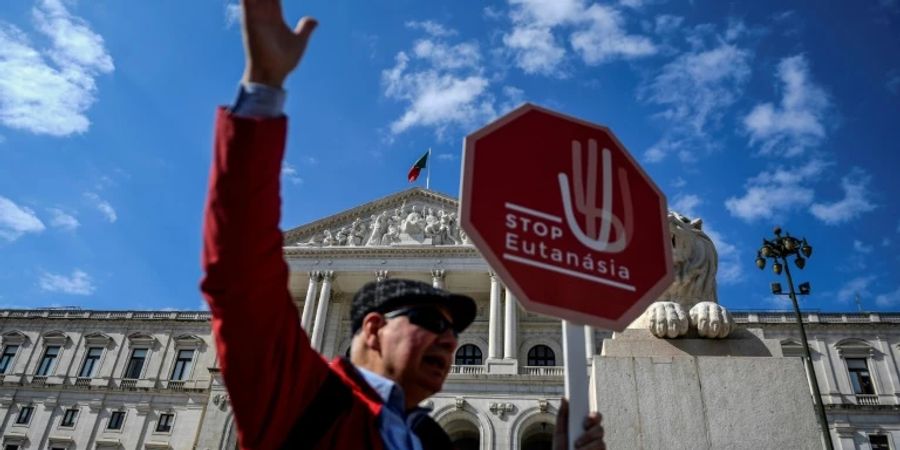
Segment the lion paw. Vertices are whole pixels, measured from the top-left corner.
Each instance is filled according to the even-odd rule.
[[[696,328],[699,336],[709,338],[722,338],[727,337],[734,328],[734,322],[732,317],[726,309],[717,303],[711,302],[700,302],[692,307],[690,311],[690,322],[692,327]]]
[[[662,338],[674,338],[685,335],[689,328],[690,321],[687,313],[682,305],[672,302],[656,302],[651,305],[646,312],[650,331],[657,337]]]

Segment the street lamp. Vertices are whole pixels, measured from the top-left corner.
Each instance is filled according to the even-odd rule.
[[[764,239],[755,261],[757,267],[761,270],[765,268],[767,259],[773,259],[772,268],[776,275],[780,275],[784,271],[787,279],[789,290],[787,294],[783,293],[780,283],[776,282],[771,283],[771,290],[774,295],[788,295],[792,301],[801,338],[804,354],[804,360],[808,378],[813,390],[817,413],[827,449],[832,450],[833,446],[821,394],[813,366],[806,334],[802,319],[790,270],[790,258],[792,258],[795,265],[801,270],[805,267],[806,259],[810,257],[813,249],[805,239],[798,239],[787,233],[783,235],[780,227],[775,227],[775,239]],[[808,295],[811,289],[808,281],[799,285],[799,295]]]

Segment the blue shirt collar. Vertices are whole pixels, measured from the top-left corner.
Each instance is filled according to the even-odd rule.
[[[402,388],[393,381],[383,376],[359,366],[355,366],[366,381],[380,396],[386,405],[405,416],[405,396]]]

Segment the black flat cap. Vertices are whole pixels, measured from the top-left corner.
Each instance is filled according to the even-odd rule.
[[[460,333],[472,323],[476,314],[476,304],[472,298],[464,295],[453,294],[423,282],[405,279],[387,279],[380,282],[370,282],[364,285],[355,295],[353,299],[350,314],[353,335],[361,328],[363,319],[370,312],[386,313],[404,306],[432,304],[444,307],[451,315],[455,331]]]

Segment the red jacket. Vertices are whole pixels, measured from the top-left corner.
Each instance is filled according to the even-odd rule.
[[[212,312],[212,329],[215,336],[222,373],[231,399],[241,449],[314,448],[367,450],[384,448],[376,423],[382,400],[346,360],[336,360],[330,365],[311,348],[308,337],[300,326],[297,311],[288,292],[288,269],[282,254],[282,234],[279,228],[280,208],[279,183],[286,133],[287,118],[263,119],[237,117],[220,108],[216,117],[215,144],[203,230],[204,244],[202,262],[205,275],[200,286]]]

